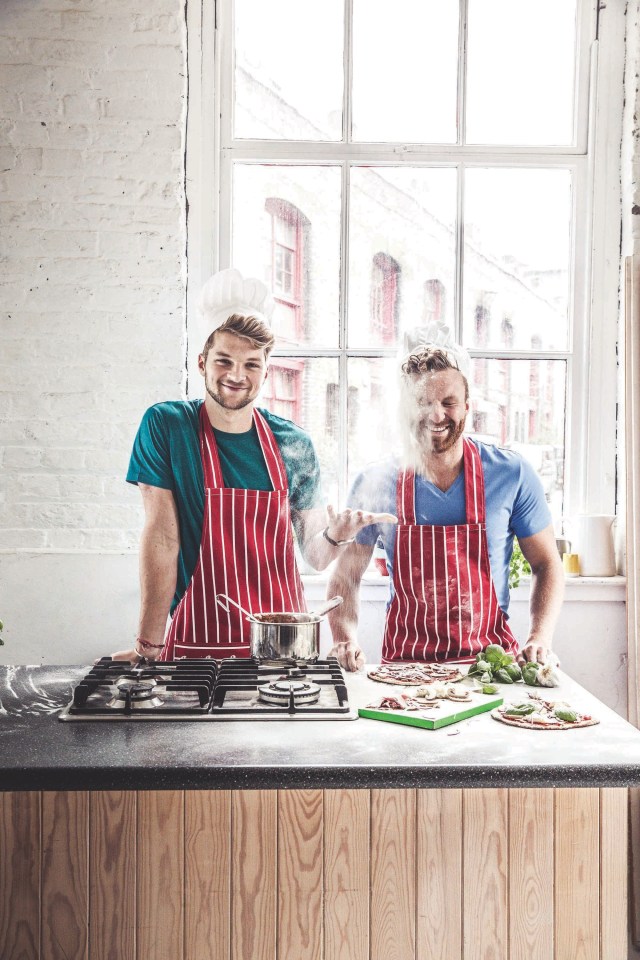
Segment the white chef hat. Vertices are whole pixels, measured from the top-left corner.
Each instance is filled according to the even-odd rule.
[[[218,272],[208,279],[202,289],[198,304],[199,319],[197,341],[199,345],[204,344],[211,333],[217,329],[232,315],[254,316],[269,326],[275,307],[275,301],[265,284],[257,278],[244,278],[236,268],[228,268]]]
[[[414,332],[413,336],[409,337],[411,348],[403,358],[403,362],[407,360],[409,356],[418,352],[421,348],[432,347],[441,351],[447,355],[455,367],[468,379],[470,374],[470,357],[468,353],[461,345],[454,342],[451,330],[443,321],[432,321],[426,326]]]

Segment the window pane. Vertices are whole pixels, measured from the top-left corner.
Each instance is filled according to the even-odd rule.
[[[327,0],[314,4],[292,0],[235,0],[235,137],[242,138],[305,140],[340,140],[342,135],[343,56],[343,0]]]
[[[272,291],[276,302],[273,326],[279,346],[289,347],[298,345],[337,346],[339,323],[340,210],[341,178],[338,167],[236,164],[233,175],[233,217],[232,262],[243,274],[263,279]]]
[[[467,432],[472,436],[516,450],[532,463],[540,478],[555,521],[562,517],[562,506],[565,450],[564,427],[566,387],[566,361],[548,360],[520,360],[476,359],[472,361],[470,385],[471,410],[467,423]]]
[[[465,181],[464,264],[463,316],[465,345],[479,348],[564,349],[568,342],[568,318],[571,212],[571,179],[568,170],[512,169],[472,169],[467,171]]]
[[[432,0],[428,3],[418,3],[413,0],[396,0],[392,6],[385,0],[353,0],[353,139],[361,141],[455,143],[457,138],[456,112],[458,46],[458,4],[447,0]]]
[[[349,485],[366,465],[386,458],[395,453],[398,434],[396,410],[397,400],[397,378],[398,362],[396,358],[383,359],[377,358],[351,358],[348,362],[348,473]]]
[[[576,0],[539,0],[535,3],[527,4],[505,0],[469,0],[466,139],[470,143],[537,145],[542,144],[564,145],[572,142],[573,135],[576,11]]]
[[[338,361],[334,358],[286,358],[272,357],[266,383],[260,396],[259,405],[297,423],[311,435],[320,463],[322,475],[322,487],[325,501],[338,505],[338,434],[339,428],[338,373]]]
[[[432,320],[444,320],[453,326],[455,261],[456,174],[454,169],[397,167],[354,168],[351,173],[350,231],[349,314],[349,346],[393,346],[400,344],[404,334]]]

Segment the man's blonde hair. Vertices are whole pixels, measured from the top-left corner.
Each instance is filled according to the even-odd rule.
[[[237,336],[247,339],[255,348],[263,350],[267,361],[275,344],[275,338],[269,325],[261,318],[251,315],[243,315],[234,313],[210,334],[205,343],[202,353],[205,362],[209,351],[214,345],[216,334],[220,332],[229,332]]]

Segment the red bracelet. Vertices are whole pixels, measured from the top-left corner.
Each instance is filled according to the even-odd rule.
[[[162,649],[164,646],[164,642],[160,644],[156,644],[148,642],[138,637],[134,642],[134,646],[139,645],[144,648],[149,649]]]

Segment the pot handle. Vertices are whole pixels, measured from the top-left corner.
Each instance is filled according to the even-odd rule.
[[[321,617],[334,608],[343,603],[343,597],[338,595],[337,595],[332,598],[327,600],[322,604],[310,612],[311,616]]]
[[[230,603],[235,607],[249,619],[255,622],[255,617],[234,600],[226,595],[222,594],[218,594],[216,597],[216,601],[226,612],[230,612],[228,604]]]

